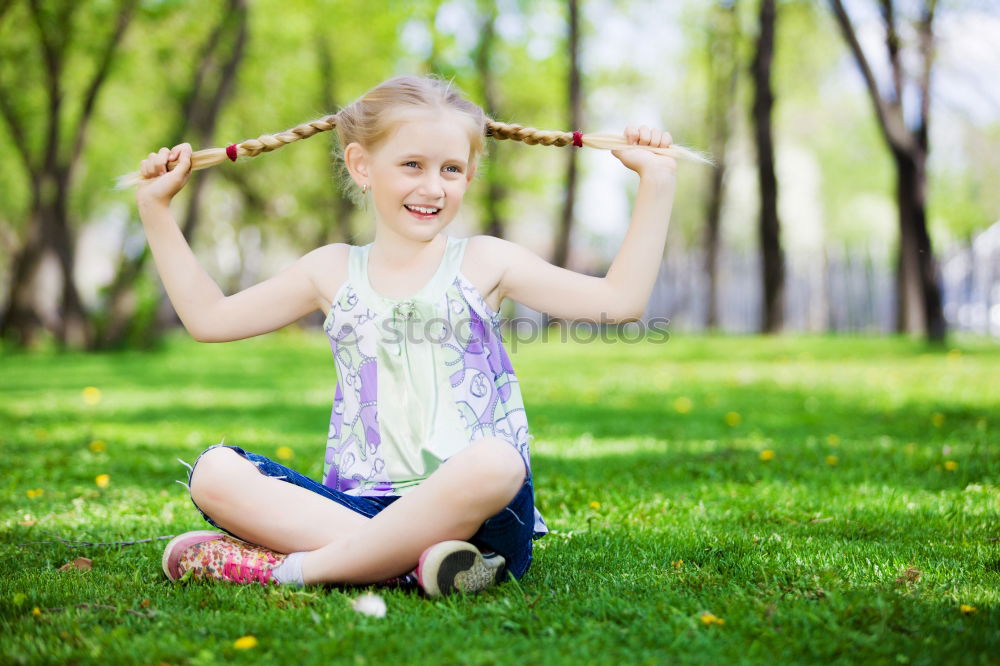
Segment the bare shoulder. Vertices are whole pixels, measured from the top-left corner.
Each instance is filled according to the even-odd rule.
[[[300,264],[306,272],[316,289],[320,303],[324,311],[329,310],[337,293],[348,277],[348,260],[351,245],[343,243],[332,243],[315,249],[304,255],[300,260]]]
[[[507,240],[487,235],[477,235],[468,238],[462,272],[480,292],[488,305],[494,310],[498,310],[503,297],[501,290],[501,283],[505,272],[511,261],[511,252],[520,246]]]

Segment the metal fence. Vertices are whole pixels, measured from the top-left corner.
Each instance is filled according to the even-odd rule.
[[[863,248],[829,245],[816,253],[797,253],[786,257],[785,330],[796,332],[823,332],[890,333],[895,330],[895,261],[890,247]],[[950,331],[963,331],[1000,338],[1000,221],[966,244],[955,244],[938,252],[945,317]],[[669,246],[643,319],[668,318],[672,330],[697,331],[706,329],[708,284],[702,251]],[[719,260],[718,329],[727,333],[751,333],[760,329],[762,288],[759,252],[747,249],[721,248]],[[512,317],[542,320],[539,314],[516,304]]]

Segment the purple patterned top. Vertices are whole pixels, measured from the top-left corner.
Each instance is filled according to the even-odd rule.
[[[323,326],[331,343],[338,379],[330,423],[323,481],[326,486],[354,495],[401,495],[416,487],[447,459],[480,437],[495,436],[513,445],[530,471],[528,424],[518,382],[502,340],[499,317],[460,270],[467,240],[448,237],[446,252],[437,272],[423,288],[407,300],[383,297],[371,288],[366,268],[371,245],[350,248],[348,279],[338,292]],[[535,532],[540,534],[548,531],[536,509]]]

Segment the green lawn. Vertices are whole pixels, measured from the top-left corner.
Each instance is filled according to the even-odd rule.
[[[20,544],[61,538],[97,542],[142,539],[206,528],[177,480],[187,476],[177,457],[191,461],[200,450],[221,440],[273,457],[282,446],[293,451],[290,466],[319,476],[335,377],[326,338],[291,331],[226,345],[198,344],[177,335],[158,353],[5,355],[0,358],[0,502],[0,663],[292,661],[371,664],[448,664],[884,663],[889,664],[998,663],[1000,640],[1000,346],[970,340],[943,351],[902,340],[839,338],[716,338],[675,336],[667,343],[523,343],[513,355],[535,435],[533,461],[538,503],[553,533],[536,544],[535,563],[525,579],[476,596],[428,600],[409,592],[383,592],[389,614],[378,620],[350,609],[359,589],[309,588],[302,590],[166,582],[160,570],[161,542],[115,547]],[[58,567],[80,555],[94,560],[91,571],[60,571]],[[258,645],[241,651],[233,641],[254,635]]]

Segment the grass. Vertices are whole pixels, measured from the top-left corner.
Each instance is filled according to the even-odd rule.
[[[536,543],[535,563],[524,580],[476,596],[429,600],[401,591],[382,592],[389,612],[382,620],[351,611],[358,589],[316,588],[301,590],[167,583],[159,569],[162,542],[119,547],[23,543],[64,539],[100,542],[141,539],[205,528],[180,484],[185,461],[221,439],[270,456],[289,446],[292,467],[318,477],[335,377],[325,339],[293,331],[226,345],[201,345],[177,336],[158,354],[6,354],[0,358],[0,448],[5,465],[0,486],[0,663],[285,661],[365,663],[519,664],[807,663],[996,664],[1000,636],[1000,347],[972,340],[940,352],[900,339],[788,338],[672,338],[668,344],[522,343],[513,355],[534,432],[533,463],[539,505],[553,533]],[[94,561],[91,571],[59,571],[61,565],[81,555]],[[242,651],[233,645],[241,636],[255,636],[258,645]],[[100,388],[99,402],[86,404],[83,389]]]

